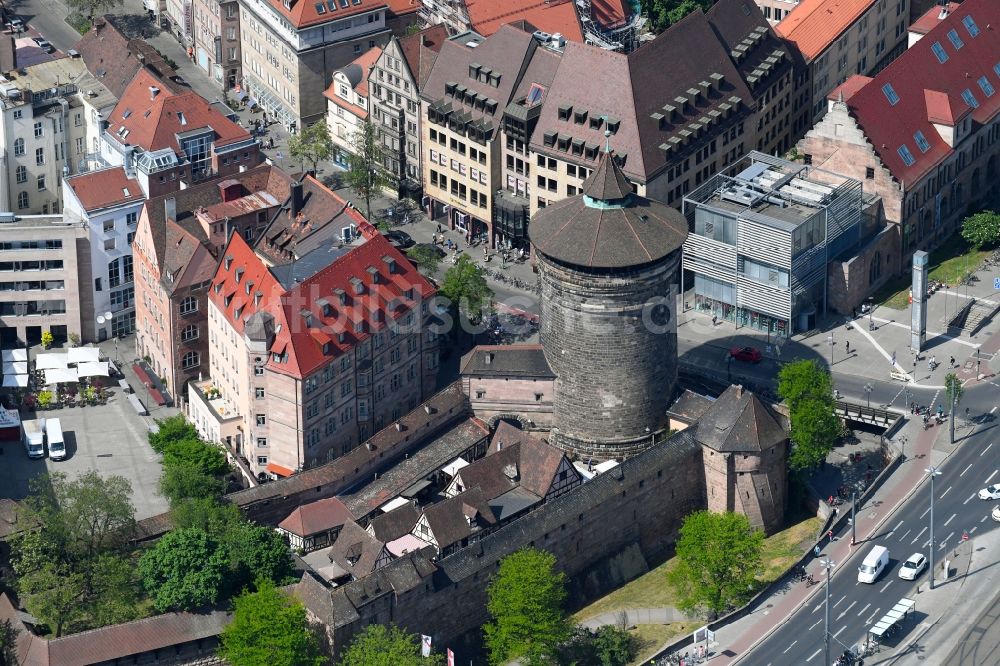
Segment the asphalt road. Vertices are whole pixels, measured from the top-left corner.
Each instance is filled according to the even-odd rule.
[[[888,642],[894,645],[925,620],[914,588],[928,576],[926,571],[914,582],[898,579],[899,565],[915,552],[929,553],[929,480],[925,479],[913,495],[885,522],[881,531],[858,547],[846,562],[838,562],[831,580],[831,660],[845,648],[863,642],[868,628],[877,621],[902,597],[917,598],[916,617],[904,624],[904,630]],[[977,496],[979,489],[999,479],[1000,445],[995,446],[992,422],[977,426],[976,432],[958,444],[954,453],[941,466],[941,474],[934,482],[935,499],[934,518],[936,567],[940,568],[951,549],[958,545],[964,530],[972,534],[1000,528],[988,515],[995,502],[980,501]],[[752,651],[750,663],[765,665],[802,664],[822,664],[824,644],[824,595],[822,584],[814,599]],[[857,582],[857,567],[875,544],[889,548],[890,566],[873,585]],[[967,403],[982,405],[995,399],[996,391],[985,385],[967,390]],[[817,564],[812,564],[808,570],[817,578],[823,577]]]
[[[967,630],[958,647],[942,666],[990,666],[1000,663],[1000,592],[998,592],[991,607],[980,617],[976,624]]]

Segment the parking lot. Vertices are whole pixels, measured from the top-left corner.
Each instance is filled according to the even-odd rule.
[[[92,469],[97,470],[102,476],[121,475],[132,483],[136,519],[140,519],[161,513],[168,509],[167,501],[158,494],[158,483],[161,473],[159,457],[149,446],[147,436],[149,418],[138,416],[117,386],[106,405],[66,408],[38,412],[38,418],[60,418],[68,454],[65,460],[57,462],[48,459],[30,460],[20,442],[0,443],[0,496],[17,499],[27,496],[29,479],[50,470],[64,472],[72,478]],[[30,414],[21,413],[22,419],[32,418]]]

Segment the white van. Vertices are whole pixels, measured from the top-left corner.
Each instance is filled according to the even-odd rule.
[[[45,429],[48,447],[48,452],[49,458],[56,461],[65,459],[67,455],[60,419],[58,418],[50,418],[46,420]]]
[[[864,560],[862,564],[859,568],[858,581],[864,583],[874,583],[883,571],[888,567],[889,561],[889,551],[883,546],[874,546]]]

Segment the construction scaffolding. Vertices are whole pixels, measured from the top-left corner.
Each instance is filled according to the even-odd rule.
[[[626,53],[630,53],[641,45],[640,37],[647,22],[638,6],[633,6],[629,0],[623,0],[623,5],[629,8],[629,15],[622,21],[613,25],[603,25],[594,18],[592,0],[576,0],[577,12],[583,28],[585,43],[604,49]]]

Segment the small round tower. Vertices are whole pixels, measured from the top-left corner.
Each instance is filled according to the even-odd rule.
[[[627,457],[649,446],[655,433],[665,429],[667,409],[675,390],[677,356],[675,302],[681,249],[687,234],[687,223],[679,211],[635,194],[611,151],[603,152],[598,166],[584,183],[581,194],[549,205],[534,216],[528,228],[541,280],[541,340],[546,358],[556,376],[551,443],[568,452],[599,460]]]

